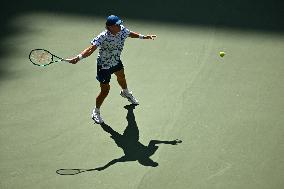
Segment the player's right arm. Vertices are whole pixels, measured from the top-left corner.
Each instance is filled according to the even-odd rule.
[[[90,46],[84,50],[78,55],[75,57],[68,59],[66,59],[67,61],[73,64],[75,64],[80,60],[89,56],[97,49],[97,46],[96,45],[92,45]]]

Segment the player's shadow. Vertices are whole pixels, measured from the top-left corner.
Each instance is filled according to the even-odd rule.
[[[105,123],[100,124],[103,130],[110,134],[112,139],[114,140],[118,147],[122,148],[125,154],[119,158],[116,158],[112,160],[105,165],[100,167],[89,169],[59,169],[55,172],[60,175],[74,175],[85,172],[94,171],[101,171],[116,163],[121,162],[134,161],[138,161],[141,165],[154,167],[158,166],[158,163],[154,161],[150,158],[158,149],[158,144],[167,144],[176,145],[182,141],[177,139],[175,140],[167,141],[155,140],[151,140],[147,146],[146,146],[139,142],[139,130],[136,122],[134,113],[135,105],[127,105],[123,108],[127,109],[128,112],[126,117],[128,124],[122,135],[116,131],[111,128],[110,126]]]
[[[126,117],[128,124],[123,134],[121,134],[114,130],[108,125],[105,123],[100,124],[103,130],[110,134],[112,139],[114,140],[118,147],[122,148],[124,152],[124,155],[118,158],[113,159],[105,165],[94,169],[100,171],[101,171],[116,163],[121,162],[134,161],[138,161],[141,165],[154,167],[158,166],[158,163],[154,161],[150,158],[158,149],[158,144],[167,144],[176,145],[182,141],[177,139],[175,140],[167,141],[155,140],[151,140],[147,146],[146,146],[139,142],[139,130],[136,122],[134,113],[135,105],[127,105],[123,108],[127,109],[128,112]]]

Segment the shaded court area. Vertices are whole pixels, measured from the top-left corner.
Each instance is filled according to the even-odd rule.
[[[51,1],[43,7],[42,2],[31,1],[19,4],[15,9],[6,8],[1,18],[0,69],[0,188],[180,188],[222,188],[273,189],[283,188],[283,116],[284,46],[283,25],[281,21],[283,3],[279,1],[244,2],[240,1],[232,3],[221,1],[205,1],[145,1],[145,7],[133,2],[108,2],[84,1],[82,6],[64,1],[57,2]],[[45,48],[63,57],[75,56],[89,45],[89,41],[104,29],[105,17],[112,13],[120,15],[129,29],[144,34],[157,34],[158,38],[154,41],[127,39],[122,57],[129,86],[141,104],[134,109],[136,126],[139,131],[139,142],[146,146],[151,140],[160,141],[172,141],[179,138],[183,142],[177,146],[161,145],[151,158],[158,166],[144,166],[135,161],[124,161],[115,163],[100,171],[94,170],[74,175],[60,175],[55,172],[61,169],[92,169],[100,167],[124,155],[123,151],[103,128],[111,127],[115,131],[122,134],[129,124],[127,117],[128,111],[123,107],[129,103],[119,96],[119,87],[114,77],[111,81],[111,90],[102,108],[102,113],[107,127],[94,124],[90,117],[99,88],[96,78],[96,53],[76,65],[58,64],[43,68],[33,66],[28,59],[29,51],[34,48]],[[219,51],[225,51],[226,55],[222,59],[219,55]],[[134,136],[138,134],[132,133],[128,136]]]

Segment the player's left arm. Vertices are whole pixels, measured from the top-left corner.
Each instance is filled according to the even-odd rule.
[[[129,37],[134,38],[146,39],[150,39],[154,40],[157,36],[157,35],[150,34],[146,35],[142,35],[142,34],[136,32],[130,31]]]

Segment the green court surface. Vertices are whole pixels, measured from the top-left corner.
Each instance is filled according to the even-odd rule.
[[[214,26],[202,27],[125,19],[125,25],[131,30],[145,34],[149,33],[158,35],[156,40],[127,39],[122,58],[129,87],[141,103],[134,111],[140,135],[140,142],[147,145],[150,140],[167,140],[179,139],[184,142],[175,146],[162,144],[151,159],[159,163],[159,167],[145,167],[137,162],[127,162],[117,163],[102,171],[91,171],[72,176],[64,176],[56,174],[56,170],[61,169],[81,168],[90,169],[105,165],[109,161],[122,156],[123,152],[102,128],[90,119],[90,114],[95,104],[95,98],[99,91],[99,86],[96,80],[96,52],[90,57],[75,65],[60,63],[43,68],[32,65],[27,57],[32,48],[45,48],[62,57],[70,57],[76,55],[89,45],[89,41],[104,29],[105,18],[97,17],[78,17],[62,14],[22,14],[12,20],[11,26],[22,30],[3,39],[2,43],[5,47],[6,53],[0,61],[6,63],[1,66],[0,89],[0,142],[0,189],[20,188],[25,189],[69,189],[74,188],[123,189],[161,189],[223,189],[279,189],[284,187],[283,137],[284,91],[284,35],[266,32],[219,28]],[[129,103],[119,95],[120,88],[114,76],[111,81],[111,90],[102,107],[101,113],[106,123],[121,134],[127,125],[126,115],[128,111],[122,107]],[[226,55],[222,59],[219,55],[219,51],[225,51]]]

